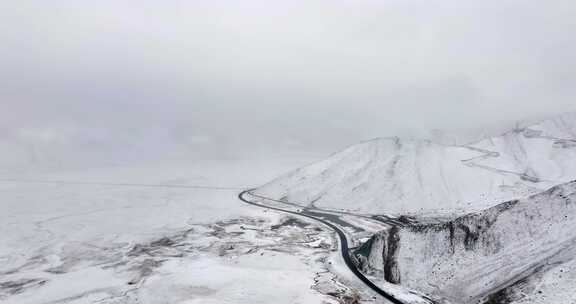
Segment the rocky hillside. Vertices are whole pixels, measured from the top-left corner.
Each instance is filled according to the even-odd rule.
[[[393,228],[378,234],[356,251],[356,258],[365,270],[383,276],[388,281],[423,292],[437,299],[457,303],[571,303],[576,301],[576,258],[576,181],[555,187],[526,199],[509,201],[479,212],[469,214],[447,222],[431,224],[414,224]]]

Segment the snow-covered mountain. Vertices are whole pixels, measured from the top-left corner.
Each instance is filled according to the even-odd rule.
[[[354,145],[324,160],[286,174],[254,191],[261,195],[304,205],[312,205],[320,208],[337,209],[374,214],[404,214],[408,213],[429,214],[463,214],[484,209],[503,201],[534,194],[558,184],[576,179],[576,113],[569,113],[529,126],[519,127],[502,135],[466,145],[456,146],[447,146],[424,140],[403,140],[399,138],[381,138]]]
[[[448,222],[431,224],[414,224],[382,231],[356,251],[356,256],[365,270],[373,269],[384,274],[385,280],[424,292],[437,299],[455,303],[569,303],[576,301],[576,283],[574,279],[576,268],[576,181],[551,188],[544,192],[525,199],[505,202],[480,212],[469,214]],[[551,301],[554,297],[563,301]]]

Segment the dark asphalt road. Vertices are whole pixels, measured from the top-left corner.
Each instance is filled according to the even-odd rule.
[[[237,197],[242,201],[248,204],[259,207],[273,210],[309,218],[319,222],[327,226],[336,232],[340,241],[341,254],[347,266],[351,272],[367,286],[374,291],[392,303],[397,304],[406,304],[378,287],[360,272],[352,260],[349,253],[348,241],[345,234],[336,226],[325,220],[301,213],[260,204],[250,201],[243,196],[254,189],[242,191]]]

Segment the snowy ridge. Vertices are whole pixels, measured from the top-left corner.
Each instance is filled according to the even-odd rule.
[[[381,138],[354,145],[324,160],[284,175],[256,190],[258,194],[295,203],[329,209],[338,209],[371,214],[463,214],[484,209],[503,201],[534,194],[561,183],[576,179],[576,122],[576,113],[570,113],[526,127],[521,127],[499,136],[462,146],[446,146],[423,140],[403,140],[399,138]]]
[[[485,154],[477,158],[464,161],[468,165],[507,174],[514,174],[527,181],[534,182],[544,182],[561,183],[566,181],[565,177],[576,171],[576,162],[570,161],[574,158],[574,153],[565,153],[569,151],[573,151],[576,146],[576,113],[567,113],[557,117],[526,127],[512,130],[498,137],[489,138],[467,146],[468,148]]]
[[[414,225],[384,231],[374,237],[372,243],[379,245],[371,247],[366,256],[366,245],[355,253],[362,256],[366,267],[383,269],[385,280],[421,291],[437,299],[458,303],[542,303],[543,298],[555,296],[562,292],[572,298],[576,297],[572,292],[576,286],[576,281],[570,279],[576,269],[576,188],[576,180],[525,199],[506,202],[480,212],[467,215],[445,223]]]

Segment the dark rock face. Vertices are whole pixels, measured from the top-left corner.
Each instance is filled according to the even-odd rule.
[[[382,270],[381,266],[383,262],[382,257],[383,259],[383,240],[386,239],[385,235],[385,231],[375,234],[369,239],[360,246],[353,251],[352,257],[357,267],[363,272],[367,274],[374,275],[381,275]]]
[[[482,300],[482,304],[506,304],[513,303],[514,300],[522,298],[522,294],[530,293],[533,288],[535,287],[532,281],[532,275],[519,280],[508,286],[488,295]]]
[[[353,252],[353,257],[358,268],[365,273],[372,275],[379,275],[384,277],[387,282],[399,284],[401,279],[397,261],[397,257],[399,250],[399,230],[396,226],[391,228],[380,232],[374,235]]]
[[[383,252],[384,268],[384,276],[385,280],[391,283],[399,284],[401,279],[400,276],[400,272],[398,268],[398,263],[397,259],[399,248],[399,240],[400,242],[399,229],[396,227],[392,227],[388,232]]]
[[[496,221],[500,214],[518,204],[519,200],[513,200],[498,205],[488,209],[481,213],[476,213],[467,215],[448,222],[429,224],[421,224],[406,226],[405,230],[415,233],[448,233],[449,244],[448,248],[453,254],[459,246],[468,251],[482,250],[486,254],[492,254],[498,252],[500,245],[499,240],[490,233],[490,229]]]

